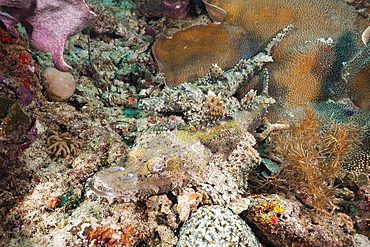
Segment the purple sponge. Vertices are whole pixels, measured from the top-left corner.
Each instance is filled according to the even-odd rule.
[[[57,69],[65,72],[73,69],[65,63],[63,57],[64,46],[67,38],[78,33],[88,26],[96,18],[96,14],[90,10],[84,0],[0,0],[0,5],[10,16],[4,14],[0,14],[0,18],[11,32],[15,33],[13,29],[17,21],[21,22],[27,32],[30,42],[30,46],[44,52],[50,51],[53,57],[52,61]]]

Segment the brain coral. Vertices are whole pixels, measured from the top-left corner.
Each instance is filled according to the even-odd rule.
[[[216,205],[210,206],[203,206],[193,213],[181,229],[178,242],[176,247],[189,246],[248,246],[246,247],[260,246],[257,239],[248,225],[236,215],[227,209]]]
[[[302,104],[310,101],[321,100],[333,96],[341,97],[345,90],[345,85],[340,75],[343,61],[348,61],[362,45],[358,33],[366,28],[364,21],[359,18],[356,12],[342,1],[332,0],[306,0],[302,1],[284,0],[206,0],[207,6],[215,6],[227,13],[221,24],[214,24],[204,27],[196,27],[177,33],[171,38],[159,38],[153,48],[160,70],[165,73],[168,86],[175,86],[183,81],[205,76],[209,67],[216,62],[224,69],[233,65],[240,56],[248,57],[254,54],[275,33],[292,23],[294,27],[287,37],[277,48],[273,55],[275,62],[267,66],[270,72],[270,95],[281,101],[296,104]],[[241,35],[248,38],[239,39],[234,29]],[[215,29],[223,31],[218,35],[214,35]]]

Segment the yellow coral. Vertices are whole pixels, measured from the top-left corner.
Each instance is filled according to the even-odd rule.
[[[272,198],[266,197],[262,195],[256,195],[255,197],[254,195],[254,199],[252,202],[253,206],[249,208],[249,213],[251,216],[254,222],[257,222],[263,224],[269,224],[276,221],[272,220],[275,218],[277,214],[283,214],[284,212],[283,206],[282,202],[279,201]]]

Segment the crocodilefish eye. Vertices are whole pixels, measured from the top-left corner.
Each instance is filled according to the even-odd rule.
[[[155,157],[151,157],[147,162],[147,166],[148,170],[152,173],[156,173],[160,172],[164,170],[166,166],[166,161],[164,157],[162,156],[153,156]]]

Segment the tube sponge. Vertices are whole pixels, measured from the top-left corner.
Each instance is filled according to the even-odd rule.
[[[51,100],[60,101],[64,101],[71,97],[72,96],[74,92],[76,87],[75,80],[72,74],[68,72],[62,72],[57,69],[53,67],[49,67],[42,72],[42,74],[45,78],[45,81],[46,91],[48,95]]]

